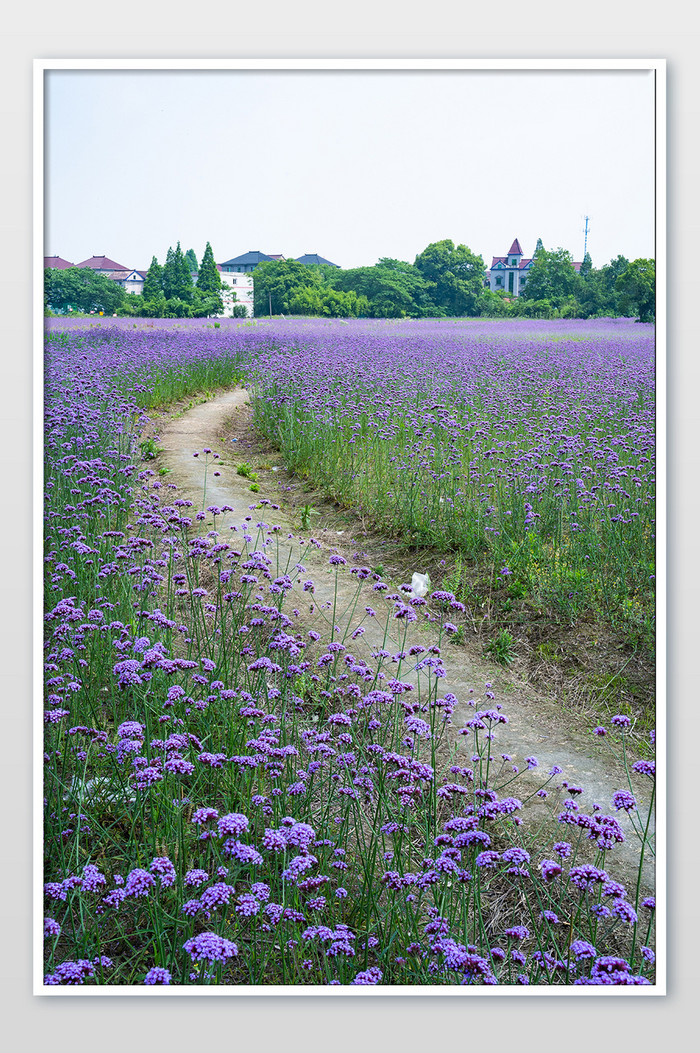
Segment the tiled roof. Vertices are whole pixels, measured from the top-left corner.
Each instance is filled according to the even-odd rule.
[[[297,262],[307,265],[328,265],[336,267],[339,266],[324,258],[317,254],[306,254],[301,257],[297,258]]]
[[[44,256],[44,268],[48,268],[63,269],[75,266],[74,265],[58,256]]]
[[[513,243],[509,251],[509,255],[517,254],[522,255],[522,249],[519,242],[517,238],[516,238]]]
[[[221,266],[244,265],[249,265],[272,260],[273,257],[256,250],[225,261]]]
[[[94,256],[75,265],[81,268],[89,268],[97,270],[124,271],[129,270],[123,265],[119,264],[105,256]]]
[[[491,268],[495,267],[499,263],[508,269],[508,257],[493,257]],[[532,258],[522,258],[517,265],[518,269],[524,269],[530,265],[533,261]]]

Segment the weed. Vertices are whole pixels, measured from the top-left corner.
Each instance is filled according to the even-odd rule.
[[[156,441],[152,436],[139,442],[142,460],[155,459],[163,450],[157,446]]]
[[[301,508],[299,515],[301,526],[304,531],[309,530],[312,515],[317,517],[320,513],[308,503]]]
[[[499,663],[505,665],[511,664],[515,657],[514,647],[515,641],[511,634],[506,630],[500,630],[492,639],[485,648],[485,653],[489,654]]]

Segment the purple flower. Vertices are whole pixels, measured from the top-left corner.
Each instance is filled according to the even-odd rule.
[[[234,887],[223,882],[219,882],[211,886],[202,893],[200,897],[200,904],[207,910],[211,910],[227,904],[235,891]]]
[[[622,899],[618,899],[613,902],[611,909],[612,915],[624,921],[629,924],[635,924],[638,919],[637,913],[631,905],[626,901]]]
[[[94,864],[89,864],[84,867],[82,883],[83,890],[88,892],[95,891],[101,886],[106,885],[106,878]]]
[[[238,949],[235,943],[213,932],[204,932],[186,941],[183,947],[188,953],[193,961],[223,962],[238,955]]]
[[[551,924],[559,924],[559,919],[556,913],[550,910],[543,910],[540,915],[541,919],[546,921]]]
[[[591,958],[595,958],[597,953],[595,947],[586,941],[581,939],[579,939],[572,942],[571,947],[571,951],[577,961]]]
[[[602,883],[608,880],[608,876],[606,872],[595,867],[589,864],[585,864],[571,869],[569,873],[569,881],[581,890],[585,891],[592,888],[595,883]]]
[[[505,850],[501,857],[504,862],[515,864],[519,866],[530,861],[530,856],[528,852],[521,848],[516,847]]]
[[[150,891],[155,885],[155,880],[152,875],[142,869],[136,868],[130,872],[127,876],[124,892],[125,896],[142,897],[147,897]]]
[[[53,975],[55,979],[47,982],[51,983],[56,982],[59,984],[74,985],[82,985],[85,979],[94,976],[95,971],[93,963],[86,959],[81,959],[77,961],[66,961],[57,966]]]
[[[151,872],[160,878],[162,887],[168,887],[173,885],[176,880],[176,872],[174,866],[168,857],[157,857],[152,860],[149,868]]]
[[[351,985],[377,985],[381,980],[383,975],[381,970],[375,966],[363,971],[359,972],[351,982]]]
[[[560,864],[552,860],[544,859],[539,864],[544,882],[545,881],[550,881],[562,873],[562,868]]]
[[[636,810],[637,806],[636,800],[633,794],[628,791],[620,790],[613,794],[612,802],[617,810],[623,809],[628,813],[631,811]]]
[[[187,900],[182,906],[180,911],[188,917],[195,917],[203,908],[199,900],[195,899]]]
[[[285,831],[287,843],[303,850],[307,848],[315,840],[316,836],[315,832],[312,827],[304,823],[295,822],[293,826]]]
[[[642,760],[635,763],[632,767],[635,772],[646,775],[651,778],[655,778],[655,762]]]
[[[287,844],[286,831],[269,828],[265,830],[262,840],[262,846],[269,851],[281,852],[285,851]]]
[[[148,985],[167,985],[171,984],[172,977],[170,972],[166,969],[162,967],[154,966],[148,972],[143,980],[143,984]]]
[[[260,903],[252,894],[246,893],[238,896],[238,904],[236,907],[236,912],[245,917],[250,917],[256,915],[260,909]]]
[[[475,865],[482,868],[492,868],[496,866],[500,858],[499,853],[493,850],[487,850],[478,855],[475,860]]]
[[[200,808],[195,811],[192,816],[191,821],[192,822],[198,825],[202,825],[212,819],[217,819],[219,814],[216,809],[207,807]]]
[[[218,821],[217,825],[220,837],[229,836],[239,837],[244,832],[248,829],[249,823],[248,819],[244,814],[238,813],[230,813],[221,817]]]
[[[198,887],[208,880],[209,876],[207,872],[201,869],[194,869],[186,872],[184,879],[184,887]]]
[[[44,920],[44,938],[47,938],[51,936],[59,936],[61,932],[61,926],[54,919],[47,916]]]
[[[623,974],[630,973],[630,964],[625,960],[613,955],[609,955],[598,958],[594,964],[592,970],[592,975],[598,975],[604,973],[610,974],[619,973]]]

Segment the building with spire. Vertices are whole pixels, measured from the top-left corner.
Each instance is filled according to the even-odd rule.
[[[487,275],[490,291],[505,291],[511,296],[516,297],[520,295],[526,284],[529,271],[533,265],[533,258],[525,258],[517,237],[513,242],[506,256],[495,256]]]
[[[526,285],[529,273],[534,264],[534,258],[525,258],[517,237],[513,242],[506,256],[498,256],[493,258],[490,270],[486,272],[486,285],[492,291],[505,291],[509,296],[516,297],[521,295]],[[581,267],[581,262],[574,262],[573,267],[577,273]]]

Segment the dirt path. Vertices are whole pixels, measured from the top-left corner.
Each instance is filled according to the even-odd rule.
[[[320,551],[307,545],[299,549],[298,532],[281,511],[251,508],[263,499],[276,504],[275,474],[268,472],[259,478],[259,493],[250,492],[251,480],[239,476],[231,464],[209,461],[205,492],[202,448],[219,450],[227,422],[249,402],[246,389],[238,388],[158,422],[159,465],[184,495],[194,501],[195,508],[229,505],[234,511],[216,517],[216,527],[227,541],[229,528],[247,522],[251,535],[263,516],[266,526],[278,525],[280,572],[295,567],[301,557],[306,573],[300,573],[287,603],[309,612],[309,598],[316,603],[315,616],[329,619],[335,591],[335,573],[327,562],[331,551],[338,551],[353,562],[346,539],[333,530],[313,533],[323,547]],[[547,788],[561,787],[562,781],[585,789],[577,799],[581,811],[589,812],[596,801],[605,814],[614,811],[610,800],[617,789],[628,789],[623,770],[604,745],[553,699],[535,693],[531,687],[465,648],[451,648],[448,643],[441,652],[447,675],[440,683],[441,694],[451,690],[460,701],[453,715],[455,749],[463,754],[468,740],[455,733],[474,712],[465,699],[484,699],[485,684],[490,684],[510,723],[498,726],[493,752],[510,754],[522,770],[525,757],[536,756],[540,766],[517,780],[511,792],[523,799],[528,781],[534,790],[555,764],[563,771]],[[366,605],[377,611],[378,617],[363,619],[364,636],[346,644],[353,654],[367,658],[370,650],[382,646],[393,653],[417,643],[424,646],[432,644],[428,625],[418,622],[409,625],[404,639],[402,622],[392,620],[393,635],[385,641],[384,620],[379,616],[392,606],[368,584],[351,623],[351,610],[356,592],[356,581],[345,574],[338,576],[339,600],[334,623],[344,628],[358,623]],[[640,845],[624,810],[615,814],[626,833],[626,841],[611,853],[609,864],[611,874],[626,883],[630,897],[634,891]],[[638,800],[646,802],[650,780],[635,776],[634,792]],[[653,859],[648,851],[644,874],[645,891],[654,891]],[[544,817],[544,806],[535,801],[527,807],[530,818]],[[399,678],[418,684],[423,673],[409,672],[402,666]],[[312,576],[316,587],[313,598],[303,591],[302,582]],[[568,827],[561,827],[559,839],[568,840]],[[390,582],[390,591],[402,582]],[[204,529],[211,530],[210,516]]]

